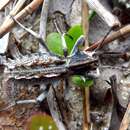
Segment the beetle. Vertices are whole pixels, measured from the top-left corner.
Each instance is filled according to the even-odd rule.
[[[4,74],[7,79],[12,79],[17,80],[26,79],[24,80],[33,79],[46,78],[50,80],[54,78],[70,75],[77,73],[78,74],[82,74],[87,71],[88,72],[92,69],[90,68],[94,69],[96,68],[97,58],[96,59],[93,55],[93,53],[87,53],[78,49],[78,46],[84,44],[85,40],[83,36],[80,36],[77,40],[71,52],[71,54],[72,55],[68,56],[61,57],[57,55],[52,53],[48,48],[42,38],[38,36],[39,35],[34,32],[33,32],[25,27],[15,19],[11,16],[14,21],[18,24],[24,29],[40,41],[43,45],[46,51],[45,53],[39,52],[30,54],[22,55],[15,44],[13,47],[15,53],[12,53],[12,55],[13,59],[0,56],[1,61],[1,65],[5,65]],[[45,99],[47,95],[48,89],[44,91],[35,99],[31,100],[29,100],[15,101],[5,108],[1,109],[1,111],[6,110],[15,105],[20,104],[36,103],[40,103]],[[61,41],[64,43],[65,41],[63,37],[62,37],[64,41]],[[62,49],[66,51],[64,48]],[[17,56],[17,57],[15,56],[16,54]]]

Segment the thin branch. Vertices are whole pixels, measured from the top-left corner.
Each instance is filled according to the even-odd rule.
[[[114,32],[107,37],[104,41],[102,45],[103,46],[108,44],[117,39],[121,37],[128,36],[130,33],[130,24],[122,28],[117,31]],[[89,48],[85,48],[85,51],[91,51],[98,47],[99,43],[100,45],[101,43],[103,39],[103,38],[97,41],[98,42],[92,43],[92,44]]]
[[[22,19],[28,15],[34,12],[40,5],[43,1],[44,0],[34,0],[21,11],[16,15],[13,17],[18,20]],[[0,28],[0,38],[4,36],[6,33],[10,31],[15,24],[14,20],[10,19],[8,22],[8,23],[5,24],[5,23],[2,24]]]

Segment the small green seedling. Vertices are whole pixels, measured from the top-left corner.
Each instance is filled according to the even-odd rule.
[[[47,45],[50,50],[54,53],[58,55],[63,56],[64,52],[63,54],[63,48],[61,42],[62,42],[61,35],[59,33],[53,32],[54,33],[50,33],[47,37],[47,41],[46,39],[47,43]],[[68,34],[64,36],[66,43],[68,51],[68,53],[69,55],[74,45],[77,40],[83,33],[81,27],[81,25],[76,25],[72,27],[71,27],[67,33]]]
[[[46,39],[47,43],[47,45],[50,50],[54,53],[58,55],[63,56],[64,53],[63,50],[61,42],[62,42],[61,36],[62,35],[56,32],[52,32],[54,33],[50,33],[47,37],[47,41]],[[76,25],[72,27],[68,30],[67,35],[64,35],[64,36],[66,43],[68,51],[68,53],[69,55],[75,43],[80,36],[84,34],[83,33],[82,27],[79,23],[78,25]],[[96,14],[96,12],[91,10],[89,14],[89,21],[90,23]]]
[[[64,53],[63,50],[61,42],[62,42],[61,35],[62,34],[56,33],[55,32],[50,34],[47,37],[47,45],[50,50],[54,53],[58,55],[63,56]],[[67,33],[68,34],[64,36],[66,37],[64,37],[67,45],[68,53],[69,54],[70,54],[72,49],[75,44],[75,43],[77,40],[83,33],[81,26],[82,25],[76,25],[72,27],[71,27]],[[84,76],[76,75],[75,76],[71,76],[73,77],[71,78],[73,83],[77,86],[84,87],[88,87],[92,86],[93,82],[94,81],[90,79],[86,79]]]
[[[73,82],[76,86],[84,88],[85,87],[91,87],[93,84],[93,80],[91,79],[85,78],[84,76],[80,75],[75,75],[71,77],[72,84]]]
[[[80,25],[76,25],[72,27],[68,30],[67,35],[64,36],[66,43],[68,54],[70,54],[72,49],[74,46],[78,38],[82,35],[83,35],[83,33],[82,26]],[[54,53],[58,55],[63,56],[64,52],[63,53],[62,43],[61,45],[62,41],[61,34],[55,32],[50,34],[47,37],[47,45],[50,50]],[[87,79],[83,76],[76,75],[72,77],[72,81],[75,85],[76,83],[76,86],[87,87],[85,86],[89,87],[92,86],[93,82],[93,80],[89,79]],[[89,21],[91,21],[96,14],[94,11],[92,11],[89,16]]]
[[[58,129],[55,123],[51,117],[49,115],[43,114],[39,113],[41,114],[36,114],[32,116],[31,117],[28,121],[27,123],[27,127],[26,130],[58,130]]]

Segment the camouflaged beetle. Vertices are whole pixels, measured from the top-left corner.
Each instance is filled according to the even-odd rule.
[[[91,52],[89,53],[79,50],[78,47],[79,45],[83,45],[85,41],[84,37],[82,35],[76,42],[71,52],[71,55],[67,57],[61,57],[56,55],[49,51],[49,50],[46,45],[42,39],[38,37],[38,39],[44,46],[47,51],[48,52],[43,53],[39,52],[25,55],[22,55],[19,51],[16,45],[13,45],[13,50],[12,57],[14,58],[7,58],[2,56],[0,57],[1,65],[3,65],[5,67],[4,72],[4,78],[5,76],[7,80],[12,79],[17,80],[26,79],[24,80],[33,79],[41,79],[39,78],[45,79],[43,78],[51,80],[53,78],[54,78],[71,75],[76,74],[83,74],[86,72],[88,73],[91,69],[91,68],[95,69],[95,63],[97,63],[97,58],[95,58]],[[36,99],[32,100],[13,101],[9,106],[1,110],[6,110],[13,106],[17,104],[32,103],[38,103],[42,102],[45,98],[47,94],[47,92],[45,91],[41,93]],[[22,25],[16,21],[20,26]],[[21,26],[25,29],[25,27]],[[33,35],[35,32],[32,34]]]

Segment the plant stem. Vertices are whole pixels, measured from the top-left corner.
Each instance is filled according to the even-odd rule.
[[[83,115],[84,113],[83,122],[83,130],[89,130],[90,126],[90,115],[88,114],[90,114],[89,110],[90,110],[89,95],[89,87],[85,87],[82,91],[83,91]]]
[[[89,125],[90,121],[89,112],[90,114],[89,109],[89,87],[84,87],[82,91],[83,91],[83,117],[84,115],[83,120],[83,130],[89,130]],[[88,48],[89,46],[88,37],[89,25],[89,21],[87,20],[89,16],[89,12],[88,5],[86,1],[87,0],[82,0],[82,23],[83,31],[85,38],[85,48]]]

